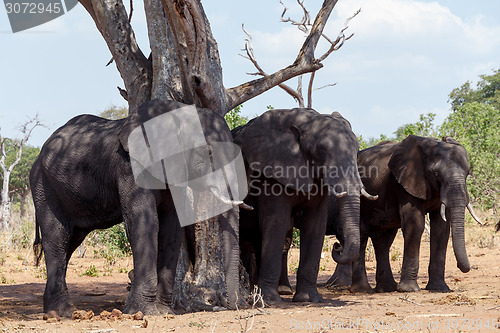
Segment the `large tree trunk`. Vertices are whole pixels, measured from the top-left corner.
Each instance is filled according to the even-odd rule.
[[[125,91],[121,91],[128,101],[130,112],[135,112],[140,104],[152,98],[165,98],[210,109],[223,115],[242,103],[293,77],[319,69],[323,66],[314,56],[314,52],[327,20],[338,0],[326,0],[312,27],[310,34],[293,64],[268,76],[227,89],[223,85],[222,73],[217,44],[211,32],[210,25],[200,0],[144,0],[151,51],[151,61],[145,57],[138,46],[124,6],[121,0],[79,0],[91,16],[106,42],[125,84]],[[188,248],[185,243],[179,260],[176,282],[176,303],[189,310],[197,310],[215,306],[233,307],[237,297],[244,298],[239,283],[238,213],[236,209],[208,222],[196,224],[194,234],[188,237],[195,245],[195,261],[191,262]]]

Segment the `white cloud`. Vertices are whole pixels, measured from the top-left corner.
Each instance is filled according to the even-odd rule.
[[[491,51],[500,46],[500,41],[497,37],[500,33],[500,26],[487,26],[479,16],[465,20],[451,12],[450,9],[435,2],[425,2],[414,0],[346,0],[340,2],[335,9],[336,19],[329,27],[328,33],[336,34],[346,18],[352,15],[357,9],[361,8],[361,13],[351,21],[349,31],[355,32],[356,39],[363,40],[377,39],[396,40],[419,46],[426,46],[436,47],[436,43],[459,49],[468,53],[478,54]]]

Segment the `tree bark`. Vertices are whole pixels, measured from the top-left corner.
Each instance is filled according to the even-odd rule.
[[[124,6],[121,0],[79,0],[92,17],[98,29],[106,42],[116,64],[118,70],[124,82],[127,93],[129,108],[129,113],[136,112],[139,105],[146,101],[151,99],[152,69],[151,62],[146,58],[136,42],[135,34],[131,26]]]

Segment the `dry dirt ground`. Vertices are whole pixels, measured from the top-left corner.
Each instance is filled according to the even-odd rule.
[[[336,331],[387,332],[421,331],[426,332],[499,332],[500,310],[500,235],[493,232],[493,221],[487,227],[481,227],[471,223],[467,224],[467,248],[473,269],[467,274],[459,272],[452,250],[449,246],[445,280],[454,291],[450,293],[434,293],[423,290],[415,293],[353,294],[346,290],[319,288],[326,302],[320,304],[292,303],[290,296],[279,306],[231,311],[193,313],[174,316],[148,316],[138,320],[112,317],[104,318],[98,316],[103,310],[122,309],[127,294],[126,287],[128,280],[126,272],[132,268],[132,258],[121,258],[112,267],[101,258],[95,258],[88,252],[85,258],[71,258],[67,280],[70,293],[75,304],[79,309],[92,310],[95,315],[92,319],[80,319],[44,320],[42,312],[42,297],[45,281],[43,268],[36,268],[23,262],[29,252],[17,253],[12,251],[0,253],[0,331],[15,332],[239,332],[250,329],[254,332],[283,332],[290,331],[313,332]],[[424,234],[421,251],[419,284],[424,287],[427,281],[427,267],[429,259],[429,238]],[[402,240],[399,234],[391,253],[393,271],[397,281],[402,261]],[[333,272],[334,266],[326,245],[318,282],[325,282]],[[368,251],[368,275],[370,283],[374,285],[375,262],[372,253]],[[298,250],[292,250],[289,261],[293,284],[293,273],[298,261]],[[94,265],[99,276],[88,276],[82,274]],[[332,244],[333,240],[326,242]]]

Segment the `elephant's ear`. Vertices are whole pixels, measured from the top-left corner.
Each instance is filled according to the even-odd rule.
[[[179,102],[168,100],[157,99],[148,101],[140,105],[137,111],[124,119],[124,122],[118,134],[119,140],[125,151],[129,152],[128,140],[130,135],[133,130],[139,127],[148,121],[167,112],[186,107],[185,104]]]
[[[389,162],[389,168],[396,179],[408,193],[415,197],[425,200],[431,198],[431,187],[426,178],[425,161],[425,155],[419,142],[420,138],[411,134],[399,144],[393,154]]]
[[[263,175],[269,178],[274,178],[282,184],[297,190],[308,192],[313,184],[313,180],[310,171],[310,166],[300,147],[300,129],[293,125],[289,126],[258,126],[261,124],[253,123],[248,125],[234,137],[235,143],[239,144],[242,149],[243,154],[253,176]]]

